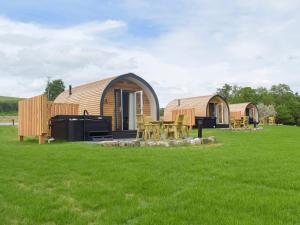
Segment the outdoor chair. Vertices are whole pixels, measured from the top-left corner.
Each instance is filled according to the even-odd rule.
[[[184,115],[178,115],[176,118],[175,122],[171,124],[166,124],[164,125],[164,129],[166,133],[167,138],[168,137],[172,135],[175,139],[179,139],[179,138],[183,137],[183,131],[184,123],[183,125],[184,119]]]
[[[183,135],[187,137],[189,136],[190,124],[189,122],[190,118],[186,115],[184,115],[182,130],[182,133],[185,134]]]
[[[151,121],[151,117],[149,116],[144,116],[144,121],[145,131],[145,135],[144,139],[146,140],[151,139],[153,132],[153,127],[151,123],[150,123]]]
[[[249,126],[249,117],[247,116],[242,116],[241,119],[241,127],[246,128],[250,127]]]
[[[231,121],[231,127],[234,128],[240,128],[241,126],[241,120],[239,119],[231,119],[230,123]]]
[[[145,139],[146,137],[145,126],[144,115],[140,115],[140,114],[136,116],[137,126],[137,134],[136,138],[139,139],[140,137],[141,134],[142,136],[142,138]]]
[[[235,128],[235,120],[231,118],[230,120],[230,124],[231,128]]]
[[[274,125],[275,123],[275,117],[269,117],[268,120],[269,125]]]

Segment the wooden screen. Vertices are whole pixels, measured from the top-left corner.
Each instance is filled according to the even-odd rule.
[[[20,101],[19,102],[19,106],[18,113],[19,119],[18,134],[21,142],[25,136],[30,136],[34,137],[38,135],[40,144],[44,143],[45,136],[50,134],[49,125],[49,119],[54,116],[59,115],[78,115],[79,111],[79,105],[77,104],[54,103],[48,102],[46,95],[42,95]]]

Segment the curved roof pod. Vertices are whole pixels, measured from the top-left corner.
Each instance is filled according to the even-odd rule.
[[[79,104],[79,112],[82,113],[86,109],[90,114],[99,115],[106,115],[105,108],[105,103],[110,104],[115,99],[106,99],[109,98],[115,98],[112,96],[108,96],[109,91],[113,89],[115,85],[117,85],[122,88],[123,82],[128,82],[133,83],[140,89],[144,92],[150,104],[151,115],[153,119],[158,120],[159,116],[159,104],[157,96],[150,84],[140,77],[132,73],[121,75],[108,78],[90,83],[82,85],[72,88],[70,95],[69,90],[66,90],[57,97],[54,102],[59,103],[75,103]],[[126,89],[126,87],[123,88]]]
[[[251,117],[257,121],[259,121],[259,114],[258,109],[256,105],[250,102],[248,102],[244,103],[232,104],[229,105],[231,114],[240,113],[242,117],[243,116],[249,116],[251,119]],[[248,111],[248,109],[252,109],[253,110],[253,114],[251,115],[250,111]]]
[[[219,95],[210,95],[206,96],[201,96],[186,98],[180,99],[176,99],[170,102],[166,107],[164,113],[164,119],[167,120],[172,120],[172,111],[180,109],[195,109],[195,116],[198,117],[208,117],[212,116],[210,111],[211,111],[209,107],[209,103],[216,104],[222,106],[222,110],[223,114],[219,116],[223,118],[223,121],[218,123],[230,124],[229,123],[229,108],[228,104],[224,98]]]

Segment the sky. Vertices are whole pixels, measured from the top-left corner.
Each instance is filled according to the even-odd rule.
[[[229,1],[221,0],[109,0],[105,1],[97,0],[50,0],[25,0],[0,0],[0,95],[26,97],[37,95],[43,92],[48,78],[64,80],[66,87],[70,84],[74,86],[108,77],[132,72],[142,77],[152,85],[158,95],[161,105],[165,106],[171,99],[211,94],[225,83],[255,87],[263,86],[269,87],[273,84],[286,83],[296,92],[300,92],[300,0],[233,0]]]

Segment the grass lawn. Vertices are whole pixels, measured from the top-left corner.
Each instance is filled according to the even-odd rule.
[[[206,130],[204,135],[215,135],[218,139],[218,144],[203,147],[147,148],[106,148],[95,145],[76,143],[59,143],[39,146],[36,141],[26,141],[20,144],[16,140],[16,130],[12,127],[0,127],[0,224],[98,224],[109,225],[113,224],[182,225],[236,225],[255,225],[300,224],[300,128],[296,127],[279,126],[277,127],[266,127],[264,131],[256,132],[233,132],[221,130]]]

